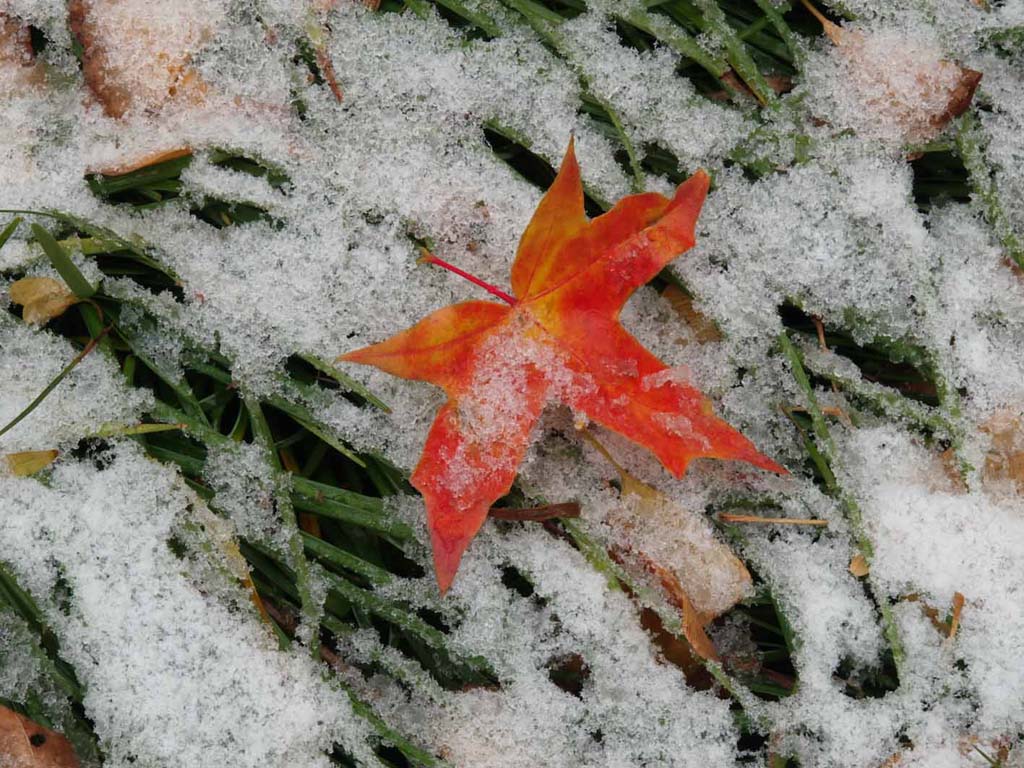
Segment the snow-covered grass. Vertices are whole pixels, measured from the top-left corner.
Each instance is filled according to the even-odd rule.
[[[65,371],[58,384],[0,439],[0,454],[58,449],[61,457],[33,477],[13,477],[0,460],[0,701],[69,736],[85,766],[453,765],[458,766],[1011,766],[1024,760],[1023,612],[1024,491],[1024,112],[1024,2],[846,0],[821,7],[844,30],[834,43],[805,6],[772,0],[385,0],[373,11],[352,0],[76,1],[53,0],[7,0],[0,11],[0,231],[0,431]],[[420,246],[498,286],[505,286],[518,240],[573,134],[592,215],[635,190],[667,191],[702,166],[715,181],[697,228],[699,243],[628,303],[623,324],[790,474],[782,478],[724,462],[698,461],[680,481],[621,436],[590,428],[616,462],[667,499],[654,515],[623,492],[620,469],[581,434],[578,414],[547,409],[505,507],[576,501],[582,518],[535,523],[487,522],[443,600],[433,583],[422,504],[406,481],[443,394],[429,387],[330,360],[406,328],[435,308],[481,295],[471,284],[417,261]],[[752,586],[682,572],[681,584],[704,583],[708,605],[743,600],[706,627],[721,661],[696,659],[677,610],[623,552],[679,569],[698,541],[728,542],[752,574]],[[98,292],[40,328],[27,325],[7,288],[23,275],[86,282]],[[965,115],[945,114],[965,67],[983,76]],[[825,521],[826,526],[729,524],[722,513]],[[47,254],[35,223],[59,241]]]

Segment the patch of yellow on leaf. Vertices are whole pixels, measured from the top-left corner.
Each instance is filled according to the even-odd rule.
[[[6,462],[11,473],[16,476],[25,477],[32,475],[51,464],[58,456],[58,450],[42,450],[11,453],[5,456]]]
[[[866,559],[863,555],[858,553],[853,556],[849,564],[849,571],[854,577],[861,578],[867,576],[870,571],[869,565]]]
[[[12,301],[23,306],[23,319],[27,324],[41,325],[61,315],[79,300],[63,282],[50,277],[27,277],[16,281],[10,286],[9,293]]]

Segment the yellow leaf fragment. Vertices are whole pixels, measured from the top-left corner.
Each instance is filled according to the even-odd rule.
[[[965,598],[963,594],[958,591],[953,595],[951,618],[949,624],[948,640],[954,638],[959,628],[962,612],[965,602]]]
[[[63,282],[49,277],[27,277],[16,281],[10,286],[9,293],[12,301],[23,306],[23,318],[26,323],[37,325],[44,324],[50,320],[61,315],[79,300]]]
[[[857,578],[862,578],[868,575],[870,571],[869,565],[866,559],[863,555],[858,553],[853,556],[849,564],[849,572]]]
[[[15,768],[79,768],[80,764],[70,743],[65,737],[44,727],[8,708],[0,706],[0,766]]]
[[[5,458],[11,473],[16,476],[26,477],[34,474],[52,463],[58,456],[58,450],[42,450],[40,451],[30,451],[7,454]]]

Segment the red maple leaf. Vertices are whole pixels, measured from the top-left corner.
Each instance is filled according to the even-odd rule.
[[[694,227],[710,183],[702,170],[680,185],[671,201],[656,192],[623,197],[612,210],[590,221],[586,218],[579,169],[571,141],[558,175],[543,198],[521,240],[511,274],[513,297],[431,256],[427,260],[464,275],[506,302],[470,301],[446,307],[386,341],[344,355],[339,359],[374,366],[400,377],[430,382],[444,389],[449,399],[437,414],[411,481],[425,499],[437,578],[442,594],[450,585],[464,551],[484,521],[492,504],[510,489],[529,442],[530,432],[546,404],[553,400],[651,450],[671,473],[681,477],[692,458],[738,459],[777,473],[785,470],[756,450],[749,440],[713,414],[710,402],[700,391],[682,381],[619,324],[619,313],[629,296],[695,243]]]

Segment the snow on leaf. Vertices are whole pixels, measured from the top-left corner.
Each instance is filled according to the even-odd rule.
[[[608,522],[624,531],[628,544],[614,547],[612,554],[621,565],[641,577],[652,576],[670,603],[679,610],[684,634],[694,651],[706,659],[718,659],[717,651],[703,629],[708,623],[730,609],[750,592],[752,578],[744,563],[734,554],[729,546],[712,535],[704,519],[656,489],[634,477],[616,462],[606,448],[592,434],[584,433],[588,440],[615,468],[619,475],[624,505],[609,516]]]
[[[23,89],[40,85],[45,79],[45,72],[34,55],[29,28],[7,14],[0,12],[0,80],[4,81],[0,86],[5,91],[17,92]]]
[[[444,308],[389,340],[343,355],[342,360],[375,366],[394,375],[434,383],[444,389],[449,398],[436,417],[411,481],[425,499],[438,583],[443,593],[450,585],[464,551],[486,518],[490,506],[510,489],[529,442],[530,432],[547,402],[555,400],[652,451],[670,472],[681,477],[692,459],[702,457],[741,460],[771,471],[784,472],[734,429],[713,414],[710,402],[696,389],[671,377],[649,383],[668,368],[619,325],[619,313],[629,296],[695,242],[694,227],[709,186],[708,176],[701,170],[679,186],[672,200],[652,192],[624,197],[611,211],[589,222],[585,214],[580,173],[571,141],[558,175],[540,203],[521,240],[511,274],[514,298],[493,287],[490,292],[506,299],[509,306],[483,301],[470,301]]]
[[[1024,492],[1024,426],[1020,409],[1007,408],[997,409],[980,427],[980,431],[990,436],[991,442],[985,457],[983,479],[990,492],[1002,492],[1007,495]]]
[[[865,135],[901,139],[908,142],[926,142],[938,135],[950,122],[968,109],[983,74],[943,58],[937,48],[894,32],[884,31],[869,34],[837,25],[822,15],[808,0],[803,3],[819,20],[825,33],[835,45],[845,71],[844,87],[854,94],[859,106],[859,126]]]
[[[82,47],[83,74],[90,89],[109,116],[117,118],[134,109],[156,110],[173,101],[195,104],[203,101],[207,87],[191,65],[191,58],[200,45],[211,36],[218,16],[214,3],[182,3],[173,11],[169,6],[157,12],[152,3],[136,0],[127,3],[114,0],[73,0],[69,7],[69,22],[73,33]]]

